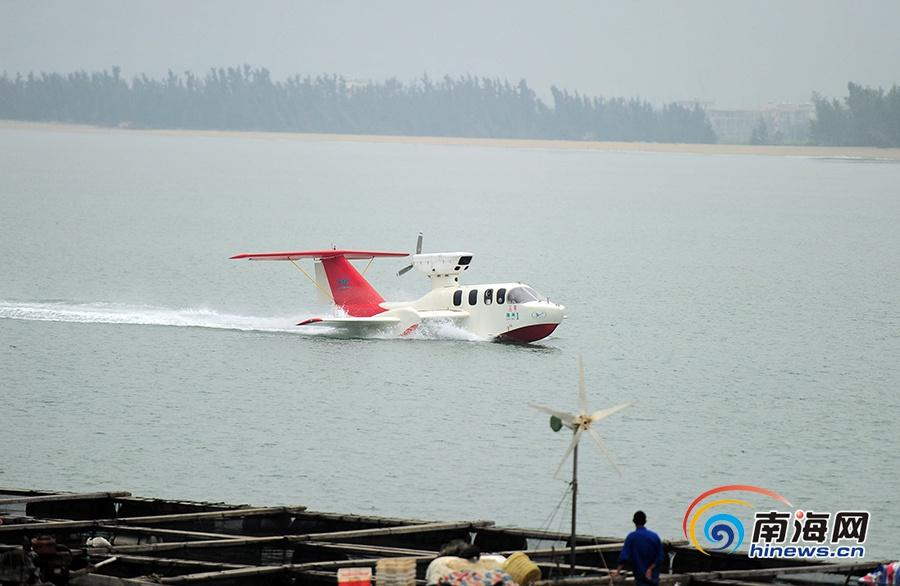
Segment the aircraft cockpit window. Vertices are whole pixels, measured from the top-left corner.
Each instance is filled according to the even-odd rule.
[[[501,288],[497,290],[496,300],[497,304],[504,304],[506,295],[506,290],[505,288]]]
[[[532,288],[525,286],[517,287],[510,289],[507,295],[507,302],[511,304],[517,304],[540,300],[539,296]]]
[[[456,290],[453,295],[453,305],[456,306],[460,306],[462,303],[462,298],[463,294],[462,290]]]
[[[477,289],[473,289],[469,291],[468,299],[469,305],[473,306],[477,304],[478,296],[478,291]]]
[[[484,304],[489,306],[492,302],[493,293],[493,289],[486,289],[484,293]]]

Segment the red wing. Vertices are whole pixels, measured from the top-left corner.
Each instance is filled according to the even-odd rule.
[[[403,252],[365,251],[360,250],[334,249],[328,249],[324,250],[287,252],[253,253],[247,253],[239,254],[229,258],[235,260],[241,259],[256,260],[291,261],[307,258],[312,259],[324,259],[342,256],[350,260],[354,260],[367,259],[379,257],[402,257],[409,256],[409,253]]]

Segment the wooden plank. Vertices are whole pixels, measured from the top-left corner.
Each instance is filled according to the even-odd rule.
[[[0,494],[4,494],[24,496],[52,495],[61,493],[58,491],[52,491],[33,489],[25,489],[10,487],[0,487]]]
[[[124,496],[131,496],[131,492],[93,492],[89,493],[57,493],[45,495],[18,496],[10,498],[0,498],[0,507],[7,505],[18,504],[26,504],[40,502],[69,501],[111,499]]]
[[[306,507],[262,507],[191,513],[133,517],[71,521],[58,521],[0,525],[0,532],[41,531],[51,531],[55,529],[76,529],[97,527],[101,525],[136,524],[180,522],[200,520],[209,520],[285,514],[291,514],[297,511],[302,511]]]
[[[197,501],[178,499],[166,499],[136,496],[133,495],[128,497],[120,497],[116,500],[124,504],[132,503],[137,504],[164,505],[173,505],[185,507],[200,508],[220,510],[230,510],[242,508],[250,508],[252,505],[244,504],[231,504],[220,502]]]

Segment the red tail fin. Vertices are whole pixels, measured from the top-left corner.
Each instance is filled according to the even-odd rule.
[[[360,317],[369,317],[385,311],[379,304],[385,300],[379,294],[344,256],[332,256],[321,260],[327,276],[332,296],[335,304],[343,308],[349,316]]]

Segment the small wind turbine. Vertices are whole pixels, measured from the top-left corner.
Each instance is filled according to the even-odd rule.
[[[551,409],[541,405],[529,404],[532,408],[542,411],[551,415],[550,424],[553,431],[557,432],[564,426],[573,430],[573,438],[554,475],[556,478],[571,453],[573,457],[573,468],[571,485],[572,495],[572,509],[570,542],[571,552],[571,572],[574,573],[576,558],[576,513],[577,489],[578,445],[583,432],[587,432],[604,454],[617,473],[621,476],[621,472],[609,452],[604,445],[596,431],[592,428],[592,424],[613,414],[633,404],[633,402],[626,403],[589,413],[582,358],[579,355],[579,411],[577,415]]]

